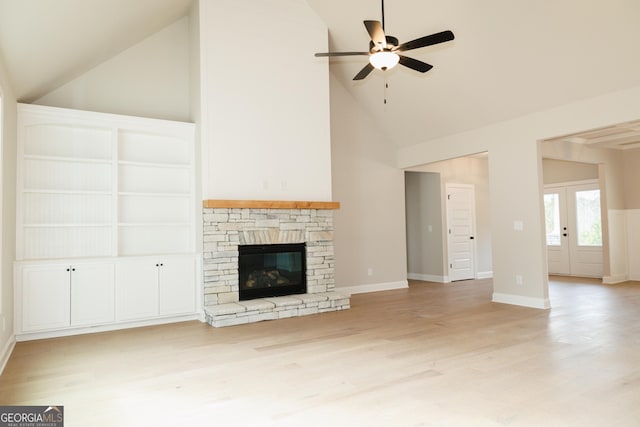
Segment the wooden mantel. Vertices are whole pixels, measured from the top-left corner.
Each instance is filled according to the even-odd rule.
[[[315,209],[334,210],[340,208],[340,202],[305,201],[284,201],[262,200],[203,200],[203,208],[232,208],[255,209]]]

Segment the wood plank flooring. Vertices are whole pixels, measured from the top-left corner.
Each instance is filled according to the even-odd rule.
[[[352,310],[217,329],[193,322],[29,342],[18,343],[0,380],[0,405],[65,405],[66,426],[527,426],[640,426],[640,282],[604,286],[596,280],[551,278],[551,309],[546,311],[491,303],[491,280],[485,280],[440,284],[412,281],[407,289],[352,296]]]

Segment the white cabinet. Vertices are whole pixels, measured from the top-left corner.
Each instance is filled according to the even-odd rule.
[[[117,306],[118,310],[117,314],[118,320],[137,320],[160,316],[179,315],[193,313],[196,309],[195,258],[186,256],[174,256],[157,259],[149,258],[123,261],[118,264],[116,277],[118,301]]]
[[[148,260],[132,260],[130,261],[122,261],[118,266],[116,271],[117,293],[117,318],[122,321],[143,319],[158,316],[158,269],[152,261]]]
[[[114,267],[113,263],[90,263],[85,264],[74,264],[70,266],[71,286],[70,294],[71,302],[71,326],[92,325],[113,322],[115,318],[115,311],[114,307],[115,293]]]
[[[160,315],[175,315],[194,312],[196,303],[196,294],[195,261],[193,257],[175,257],[166,259],[160,263],[159,270],[159,311]]]
[[[66,266],[59,265],[55,266],[48,265],[40,266],[23,267],[20,291],[22,315],[20,319],[22,324],[18,329],[25,331],[33,331],[66,327],[70,325],[70,274],[66,270]]]
[[[21,278],[19,290],[19,296],[21,300],[21,331],[29,332],[108,323],[114,321],[114,263],[82,263],[72,264],[55,263],[53,264],[36,264],[26,265],[19,268]]]

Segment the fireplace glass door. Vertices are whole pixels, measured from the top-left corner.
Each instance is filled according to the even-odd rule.
[[[305,243],[300,244],[243,245],[239,246],[239,299],[244,300],[306,293],[306,258]]]

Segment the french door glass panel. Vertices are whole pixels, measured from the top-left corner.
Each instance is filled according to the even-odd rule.
[[[600,199],[600,190],[589,190],[585,191],[575,191],[576,211],[577,242],[578,246],[602,246],[602,231],[601,222]]]
[[[545,219],[546,229],[546,240],[548,246],[561,246],[561,235],[560,212],[559,194],[556,193],[544,194]]]

